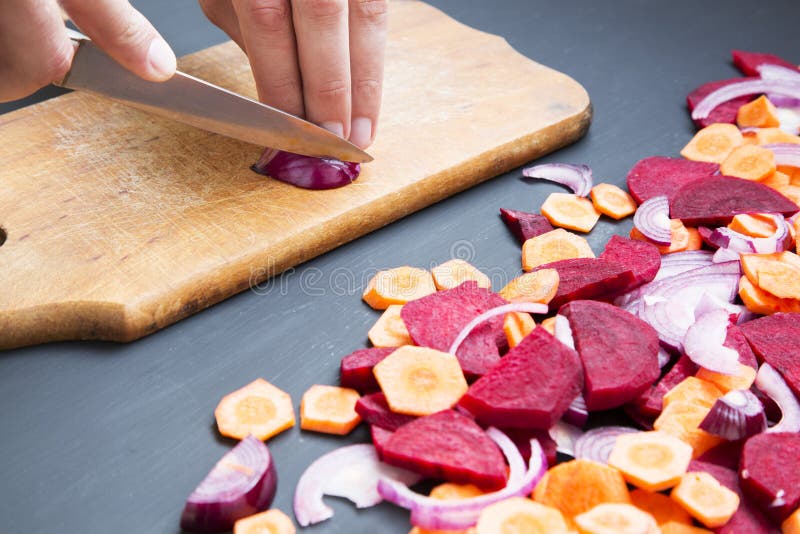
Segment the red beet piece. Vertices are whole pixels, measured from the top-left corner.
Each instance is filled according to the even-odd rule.
[[[459,332],[473,318],[490,309],[507,303],[502,297],[486,289],[479,288],[475,281],[468,281],[452,289],[438,292],[407,303],[402,307],[401,316],[415,345],[427,347],[442,351],[447,351]],[[498,316],[487,321],[473,330],[458,350],[456,355],[468,380],[482,375],[501,359],[497,344],[505,339],[502,328],[503,316]]]
[[[539,266],[534,271],[546,268],[556,269],[559,275],[559,284],[556,294],[549,304],[551,310],[556,309],[567,302],[580,299],[610,300],[623,293],[634,283],[635,277],[630,268],[619,263],[599,258],[575,258],[553,262]]]
[[[633,283],[624,289],[625,293],[653,280],[661,266],[661,255],[656,246],[651,243],[631,239],[617,235],[613,235],[600,255],[600,259],[611,261],[627,267],[633,272]]]
[[[728,326],[726,339],[723,345],[729,348],[736,350],[739,354],[739,362],[755,369],[758,369],[758,363],[755,355],[749,345],[741,329],[736,325],[732,324]]]
[[[628,405],[634,412],[646,417],[657,417],[662,411],[663,398],[666,393],[689,376],[694,376],[698,368],[696,364],[687,356],[683,355],[676,362],[668,372],[654,385],[645,390],[645,392],[635,399]]]
[[[798,344],[800,340],[800,313],[777,313],[776,314],[759,318],[740,325],[740,329],[758,358],[768,363],[778,371],[796,395],[800,397],[800,358],[798,358]]]
[[[700,180],[692,181],[682,187],[670,202],[670,217],[680,219],[686,226],[697,226],[701,225],[722,226],[728,224],[736,214],[749,213],[780,213],[788,217],[800,209],[796,204],[773,189],[758,182],[720,175],[716,175]]]
[[[739,481],[745,493],[770,517],[780,524],[800,505],[800,434],[792,432],[778,433],[765,432],[751,437],[745,442],[740,462]]]
[[[510,438],[515,444],[527,465],[530,458],[531,452],[531,448],[530,443],[531,439],[536,439],[542,448],[549,466],[555,465],[557,458],[557,444],[547,430],[537,429],[504,428],[500,430]]]
[[[699,162],[662,156],[654,156],[639,160],[628,173],[626,180],[629,191],[636,201],[640,204],[652,197],[664,195],[671,199],[681,187],[692,181],[714,175],[719,170],[719,164],[713,163]]]
[[[587,300],[571,302],[560,309],[559,313],[568,318],[577,350],[584,368],[584,398],[589,411],[605,410],[621,406],[639,396],[658,379],[660,372],[657,355],[659,344],[657,333],[649,324],[626,311],[606,303]]]
[[[456,483],[471,483],[486,490],[498,490],[505,486],[507,479],[506,465],[501,451],[480,426],[471,419],[452,410],[447,410],[417,419],[401,427],[392,434],[383,446],[383,462],[408,469],[427,477],[441,479]]]
[[[521,243],[531,238],[553,230],[553,227],[544,215],[500,208],[501,217],[506,225],[509,229]]]
[[[340,365],[340,386],[355,389],[362,394],[379,390],[380,388],[373,374],[373,367],[396,349],[393,348],[368,348],[356,350],[342,359]]]
[[[394,431],[401,426],[415,419],[415,416],[408,415],[392,412],[386,400],[385,395],[381,392],[377,392],[362,397],[356,402],[355,410],[361,417],[366,422],[374,427],[377,426],[390,431]]]
[[[723,103],[712,110],[706,118],[693,121],[700,129],[714,123],[728,123],[735,124],[739,108],[753,99],[755,95],[745,95]],[[706,83],[693,90],[687,97],[687,106],[691,112],[699,102],[712,92],[724,86],[748,80],[752,80],[757,78],[735,78]]]
[[[732,57],[734,65],[746,76],[759,76],[758,67],[762,65],[775,65],[785,67],[790,69],[797,70],[798,66],[776,55],[743,51],[741,50],[732,50]]]
[[[725,441],[705,452],[697,458],[698,461],[717,465],[727,468],[732,471],[737,472],[739,465],[739,460],[744,443],[744,440],[738,440],[736,441]]]
[[[376,425],[372,425],[370,428],[371,438],[379,459],[383,460],[383,450],[389,438],[393,435],[393,431],[382,428]]]
[[[560,342],[543,329],[537,328],[504,356],[497,365],[472,385],[458,404],[473,414],[481,424],[512,428],[548,429],[559,420],[572,401],[580,392],[582,384],[582,369],[577,353]]]

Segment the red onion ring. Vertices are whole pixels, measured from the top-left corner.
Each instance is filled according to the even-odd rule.
[[[795,98],[800,98],[800,82],[783,80],[774,80],[756,79],[729,84],[711,92],[699,102],[692,112],[692,120],[698,120],[707,118],[711,111],[721,104],[737,97],[765,93],[773,93]]]
[[[650,198],[640,205],[634,214],[634,226],[646,237],[657,244],[664,245],[669,245],[671,242],[671,233],[669,215],[669,203],[667,195],[658,195]]]
[[[562,420],[567,423],[576,427],[582,427],[587,423],[589,414],[584,397],[580,393],[572,402],[562,416]]]
[[[781,411],[782,415],[781,419],[778,423],[767,429],[767,432],[800,432],[800,403],[784,380],[780,373],[767,363],[763,363],[759,369],[756,376],[755,385],[758,389],[771,398],[777,404]]]
[[[490,309],[471,320],[460,332],[451,345],[448,352],[455,355],[458,349],[469,334],[480,324],[489,319],[498,315],[503,315],[514,312],[519,312],[537,314],[545,314],[549,311],[547,304],[520,302],[506,304]]]
[[[795,167],[800,167],[800,144],[782,143],[776,144],[768,144],[763,147],[772,151],[775,155],[776,164]]]
[[[578,165],[559,163],[551,163],[532,166],[523,169],[522,173],[525,177],[543,179],[564,185],[572,189],[576,195],[584,197],[590,194],[593,184],[592,169],[586,165]]]
[[[575,444],[575,458],[592,460],[597,462],[606,464],[609,456],[619,435],[637,432],[639,431],[634,428],[622,426],[607,426],[591,429],[578,438]]]
[[[761,64],[756,69],[763,80],[776,80],[795,81],[800,82],[800,72],[796,69],[790,69],[781,65],[767,64]]]

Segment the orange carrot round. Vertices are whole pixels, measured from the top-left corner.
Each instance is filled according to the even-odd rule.
[[[431,274],[427,270],[406,266],[395,268],[378,272],[369,282],[362,296],[363,300],[374,309],[384,310],[389,306],[395,304],[402,304],[436,292],[436,288]]]
[[[280,510],[276,509],[272,509],[267,511],[240,519],[235,522],[233,530],[233,534],[296,534],[296,529],[290,518]]]
[[[692,139],[680,152],[683,157],[690,160],[717,163],[721,163],[731,152],[735,148],[743,144],[744,140],[740,131],[735,125],[730,124],[714,123],[698,131]]]
[[[618,220],[633,214],[637,208],[636,202],[627,192],[615,185],[606,183],[599,183],[592,188],[591,193],[591,199],[597,211],[603,214]]]
[[[249,433],[261,440],[265,440],[295,425],[294,411],[290,396],[286,393],[263,379],[259,378],[242,388],[227,395],[221,399],[215,411],[215,417],[220,434],[224,436],[243,440]]]
[[[755,145],[742,145],[732,150],[728,156],[723,160],[720,166],[720,172],[727,176],[731,176],[754,181],[762,181],[776,171],[775,155],[771,150]]]
[[[546,304],[550,302],[557,292],[559,281],[558,271],[554,269],[541,269],[534,272],[526,273],[511,280],[499,293],[503,298],[510,302],[524,302],[541,303]],[[539,261],[528,258],[531,263],[535,263]],[[582,241],[580,246],[584,246]]]
[[[368,332],[368,337],[373,346],[381,348],[392,347],[396,347],[413,344],[411,337],[400,315],[402,309],[402,305],[389,305],[376,322]]]
[[[435,285],[438,290],[452,289],[466,281],[476,281],[479,287],[490,289],[492,285],[489,277],[464,260],[460,259],[452,259],[435,267],[431,271]]]
[[[657,431],[650,431],[625,434],[618,436],[608,460],[609,465],[619,469],[626,480],[635,486],[650,491],[660,491],[674,486],[686,471],[692,456],[692,448],[682,441],[666,433]]]
[[[335,386],[321,385],[312,385],[304,394],[301,401],[301,429],[339,435],[346,435],[356,427],[361,420],[360,416],[355,410],[355,406],[360,397],[359,393],[352,389]]]
[[[599,219],[600,214],[589,199],[572,194],[564,193],[551,193],[541,207],[541,212],[553,226],[584,232],[590,232]]]
[[[522,248],[522,266],[525,271],[530,271],[541,265],[564,259],[583,258],[594,258],[595,255],[585,238],[559,228],[532,238],[525,241]]]
[[[677,502],[691,515],[706,527],[713,528],[720,527],[726,524],[737,510],[739,505],[739,496],[733,491],[721,485],[711,474],[704,472],[692,472],[684,474],[679,483],[672,491],[670,495]]]
[[[568,534],[568,527],[561,513],[556,509],[522,497],[512,497],[486,507],[481,513],[475,528],[475,534],[494,534],[510,532],[537,534]]]
[[[780,127],[780,122],[777,116],[777,111],[775,107],[764,94],[758,98],[741,106],[738,111],[737,116],[737,124],[741,127],[754,127],[761,128]]]

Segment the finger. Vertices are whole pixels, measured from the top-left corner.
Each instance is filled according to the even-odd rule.
[[[115,60],[126,68],[144,79],[152,81],[163,81],[170,78],[176,70],[176,60],[174,52],[145,17],[131,6],[127,0],[61,0],[62,5],[78,27]]]
[[[351,88],[347,6],[347,0],[293,0],[292,5],[306,114],[308,119],[347,139],[350,130]]]
[[[352,110],[351,129],[349,137],[351,142],[362,148],[367,148],[374,140],[377,125],[382,93],[383,69],[387,27],[387,0],[349,0],[349,31],[350,63],[352,83]]]
[[[298,65],[291,6],[288,0],[234,0],[233,3],[238,19],[247,54],[251,65],[260,101],[295,115],[304,116],[304,110],[300,72]]]
[[[198,0],[201,8],[209,20],[223,31],[244,50],[245,48],[237,16],[232,4],[231,0]]]
[[[54,0],[19,0],[10,2],[0,2],[0,101],[10,101],[25,97],[51,82],[62,80],[69,70],[74,53],[74,49],[66,33],[60,11]]]

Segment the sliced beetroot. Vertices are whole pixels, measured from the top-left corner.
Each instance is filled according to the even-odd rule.
[[[401,316],[414,343],[419,346],[427,347],[446,352],[464,326],[477,316],[490,309],[507,303],[502,297],[486,289],[480,288],[475,281],[468,281],[452,289],[437,292],[422,298],[406,303],[401,310]],[[503,330],[503,316],[499,315],[474,329],[461,345],[456,354],[467,379],[473,379],[484,374],[501,359],[497,344],[506,339]]]
[[[393,431],[382,428],[376,425],[372,425],[370,428],[371,438],[376,451],[376,453],[379,459],[383,460],[383,451],[388,439],[393,435]]]
[[[580,393],[583,379],[580,360],[576,352],[557,340],[542,328],[536,328],[504,356],[496,366],[472,385],[458,404],[474,415],[481,424],[512,428],[549,429],[565,412],[574,398]]]
[[[670,217],[681,220],[686,226],[696,226],[703,225],[722,226],[728,224],[736,214],[751,213],[778,213],[789,216],[798,211],[800,208],[790,200],[771,188],[758,182],[720,175],[690,182],[682,187],[670,202]]]
[[[506,463],[499,447],[492,441],[481,427],[471,419],[453,410],[447,410],[417,419],[401,427],[392,434],[383,446],[383,462],[408,469],[427,477],[445,480],[456,483],[471,483],[487,490],[498,490],[505,486],[507,479]]]
[[[798,355],[798,343],[800,343],[800,313],[777,313],[776,314],[759,318],[739,325],[741,330],[758,359],[768,363],[778,371],[795,394],[800,397],[800,359]]]
[[[363,394],[365,393],[379,390],[380,388],[373,374],[373,367],[394,351],[394,348],[368,348],[357,350],[341,359],[340,367],[340,386],[355,389]]]
[[[628,405],[632,410],[646,417],[657,417],[662,411],[663,398],[666,393],[689,376],[694,376],[698,369],[697,365],[686,355],[682,355],[665,375],[654,385],[648,388]]]
[[[655,196],[665,195],[671,200],[680,188],[691,181],[711,176],[720,169],[718,164],[692,161],[681,158],[674,158],[662,156],[653,156],[641,160],[635,164],[628,174],[626,179],[629,192],[639,204]]]
[[[556,269],[559,275],[559,284],[556,294],[549,304],[551,311],[570,301],[581,299],[611,300],[623,293],[635,282],[635,277],[630,268],[619,263],[599,258],[576,258],[556,261],[539,266],[534,271],[547,268]]]
[[[735,124],[739,108],[753,99],[755,95],[738,97],[723,103],[712,110],[706,118],[700,119],[694,121],[697,126],[702,128],[714,123],[728,123]],[[687,105],[690,112],[710,93],[720,88],[731,84],[749,80],[754,80],[758,78],[734,78],[706,83],[698,87],[687,95]]]
[[[748,439],[743,448],[740,462],[739,481],[744,491],[765,513],[779,524],[800,505],[800,433],[763,432]]]
[[[355,411],[361,416],[362,420],[374,427],[380,427],[390,431],[394,431],[401,426],[415,419],[415,416],[396,413],[389,408],[385,395],[381,392],[377,392],[371,394],[365,395],[358,400],[355,407]]]
[[[734,65],[746,76],[759,76],[758,67],[762,65],[775,65],[785,67],[790,69],[797,70],[798,66],[776,55],[770,54],[750,52],[739,50],[732,50],[732,57]]]
[[[632,271],[633,277],[632,285],[624,289],[626,293],[654,279],[661,265],[661,255],[657,247],[651,243],[643,241],[631,239],[617,235],[613,235],[606,245],[604,251],[600,254],[600,259],[608,260],[627,267]]]
[[[500,210],[501,218],[509,229],[521,243],[531,238],[553,230],[553,226],[543,215],[501,208]]]
[[[697,460],[701,462],[718,465],[734,472],[738,471],[739,461],[744,444],[744,440],[738,440],[736,441],[724,441],[720,444],[708,450],[699,456]]]
[[[659,343],[656,331],[647,323],[626,311],[606,303],[587,300],[571,301],[560,309],[558,313],[568,318],[576,348],[584,367],[584,385],[583,394],[588,410],[593,411],[615,408],[635,399],[651,386],[659,377],[658,355]]]
[[[727,329],[726,339],[723,346],[736,350],[739,354],[739,362],[744,365],[757,369],[758,365],[757,359],[741,329],[736,325],[730,324]]]

